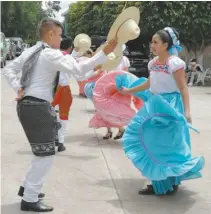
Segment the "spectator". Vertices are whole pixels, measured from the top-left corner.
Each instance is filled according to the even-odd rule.
[[[198,84],[198,79],[199,81],[201,74],[202,76],[203,69],[201,65],[196,63],[196,59],[192,59],[191,61],[190,59],[189,65],[190,69],[190,73],[189,71],[186,76],[186,80],[188,84],[188,86],[193,86],[193,85],[195,78],[197,78],[197,82]],[[190,77],[190,82],[189,79]],[[189,81],[189,84],[188,82]]]

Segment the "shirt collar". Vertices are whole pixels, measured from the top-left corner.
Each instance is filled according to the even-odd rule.
[[[42,44],[46,47],[50,48],[50,46],[46,43],[43,41],[39,41],[35,44],[38,46],[40,46]]]

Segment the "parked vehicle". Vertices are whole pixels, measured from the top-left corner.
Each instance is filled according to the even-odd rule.
[[[1,68],[2,68],[6,65],[7,51],[5,37],[4,33],[1,32],[0,36],[1,38],[1,46],[0,44],[1,50]]]
[[[127,56],[130,62],[129,72],[132,73],[138,77],[144,77],[148,78],[149,74],[148,68],[149,56],[148,57],[149,51],[149,47],[144,46],[141,42],[140,38],[137,38],[137,39],[130,41],[126,43],[126,50],[124,51],[124,55]]]
[[[23,43],[25,44],[23,44],[24,50],[24,51],[30,48],[30,44]]]
[[[16,46],[12,40],[8,38],[6,38],[7,52],[7,59],[10,60],[15,58],[16,54]]]
[[[30,49],[30,45],[25,43],[23,44],[24,48],[24,51],[28,49],[29,47]]]
[[[20,54],[24,51],[24,47],[22,38],[18,37],[11,37],[10,39],[15,43],[16,47],[16,56],[22,55]]]
[[[93,51],[96,51],[97,48],[106,41],[107,37],[106,39],[106,36],[100,36],[95,35],[91,36],[92,45],[91,48]]]
[[[127,42],[126,47],[127,47],[125,51],[124,50],[124,55],[127,56],[130,62],[129,72],[132,73],[138,77],[146,77],[146,79],[149,75],[148,68],[149,56],[149,47],[145,47],[141,42],[141,40],[140,38],[136,38],[138,39]],[[94,52],[100,45],[106,41],[106,36],[91,36],[92,44],[91,48],[92,48]]]

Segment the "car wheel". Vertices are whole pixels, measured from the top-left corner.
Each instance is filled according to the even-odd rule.
[[[2,61],[1,63],[1,68],[5,67],[4,66],[4,63]]]

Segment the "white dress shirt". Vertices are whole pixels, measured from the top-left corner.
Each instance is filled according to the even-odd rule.
[[[62,86],[68,86],[69,84],[70,78],[67,73],[61,72],[60,71],[59,80],[59,85]]]
[[[37,63],[33,72],[31,82],[29,87],[25,89],[25,96],[33,96],[51,102],[53,99],[53,92],[56,75],[58,71],[62,72],[66,72],[69,76],[73,75],[72,76],[81,81],[87,79],[86,73],[93,69],[98,65],[103,63],[107,60],[107,56],[101,51],[91,58],[87,59],[86,61],[78,62],[70,55],[65,55],[59,50],[53,49],[49,47],[42,50]],[[35,51],[41,42],[39,42],[35,45],[24,52],[9,65],[4,69],[4,74],[12,88],[17,92],[20,87],[21,87],[20,83],[20,79],[17,74],[22,71],[23,65],[27,59],[29,55]]]

